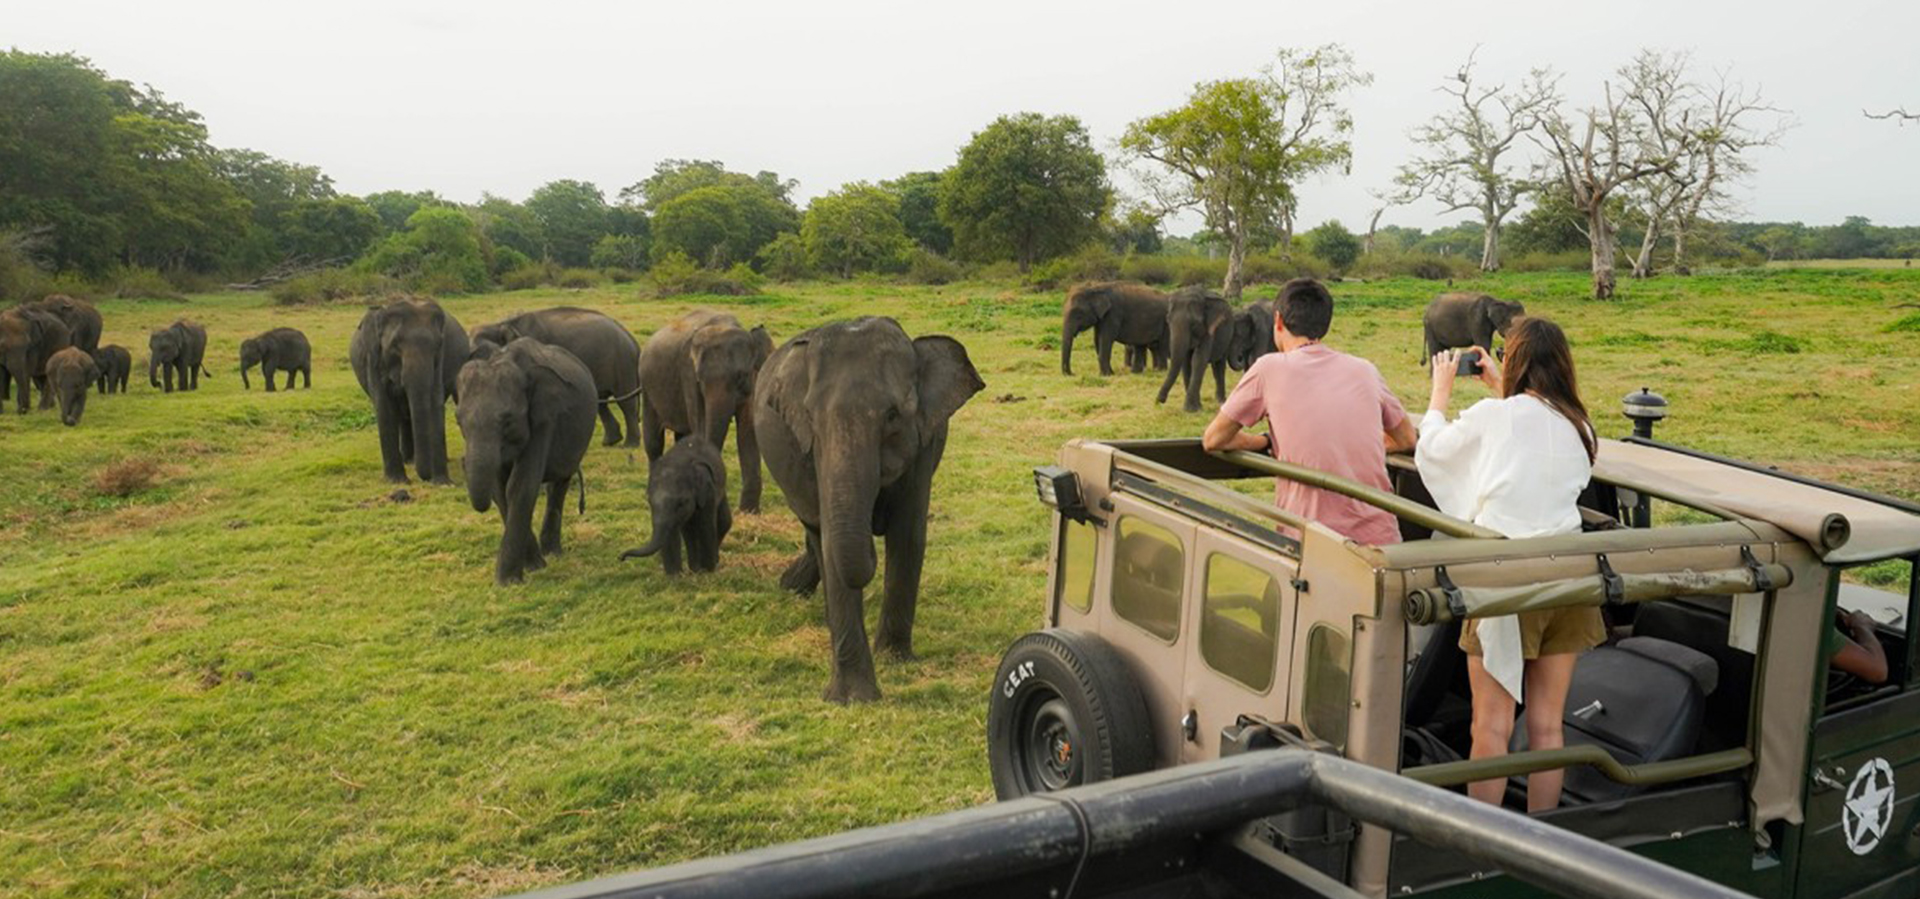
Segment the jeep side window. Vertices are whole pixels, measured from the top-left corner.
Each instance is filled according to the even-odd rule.
[[[1346,740],[1350,702],[1351,640],[1346,634],[1327,624],[1314,624],[1309,634],[1304,700],[1303,723],[1311,736],[1342,748]]]
[[[1061,598],[1065,605],[1082,613],[1087,613],[1091,610],[1097,547],[1097,532],[1091,524],[1063,518],[1057,577]]]
[[[1277,652],[1280,591],[1270,574],[1225,554],[1215,553],[1208,555],[1200,635],[1200,653],[1209,667],[1256,692],[1265,693],[1272,686]]]
[[[1139,627],[1163,641],[1172,644],[1178,635],[1184,573],[1184,553],[1180,539],[1169,530],[1131,516],[1121,516],[1116,527],[1115,554],[1111,593],[1114,612],[1122,619]]]

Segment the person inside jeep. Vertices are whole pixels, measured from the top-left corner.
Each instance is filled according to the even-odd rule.
[[[1877,685],[1886,682],[1888,675],[1888,662],[1883,648],[1875,632],[1875,621],[1866,612],[1841,610],[1836,613],[1835,627],[1829,629],[1825,648],[1830,667],[1854,676],[1867,683]]]
[[[1432,358],[1433,385],[1429,406],[1420,426],[1414,463],[1441,511],[1516,538],[1578,533],[1582,524],[1576,501],[1590,478],[1597,447],[1596,436],[1578,392],[1571,350],[1561,328],[1545,318],[1518,319],[1508,335],[1505,370],[1481,347],[1478,376],[1494,394],[1449,421],[1446,415],[1460,358],[1454,350],[1444,350]],[[1563,713],[1579,654],[1603,642],[1607,633],[1598,607],[1576,607],[1467,621],[1459,645],[1466,652],[1472,701],[1471,759],[1494,757],[1507,753],[1518,703],[1524,700],[1529,748],[1550,749],[1564,746]],[[1537,771],[1526,781],[1529,812],[1556,809],[1561,799],[1564,771]],[[1499,805],[1507,788],[1504,779],[1472,782],[1467,791],[1475,798]]]
[[[1334,300],[1320,281],[1301,277],[1282,285],[1275,305],[1274,340],[1280,352],[1264,355],[1249,367],[1201,438],[1206,451],[1240,450],[1269,453],[1279,459],[1332,473],[1386,491],[1392,490],[1386,471],[1386,452],[1412,449],[1417,435],[1411,420],[1372,362],[1329,348],[1320,342],[1330,330]],[[1283,478],[1276,481],[1276,505],[1323,524],[1358,542],[1379,545],[1400,542],[1399,523],[1393,514],[1357,499]],[[1242,431],[1265,418],[1270,433],[1256,434]]]

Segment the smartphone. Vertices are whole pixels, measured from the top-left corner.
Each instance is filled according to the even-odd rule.
[[[1457,358],[1458,362],[1456,376],[1462,376],[1468,375],[1477,376],[1482,373],[1481,353],[1477,350],[1464,350]]]

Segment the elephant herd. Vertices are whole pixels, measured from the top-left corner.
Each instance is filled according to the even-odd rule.
[[[622,559],[658,555],[670,576],[687,567],[712,571],[733,519],[722,447],[730,430],[735,431],[741,482],[740,512],[760,510],[762,458],[806,532],[805,547],[779,580],[787,589],[810,594],[824,585],[834,665],[825,698],[841,702],[875,699],[879,690],[864,624],[863,591],[877,573],[873,537],[885,538],[887,567],[875,650],[908,656],[926,539],[931,483],[944,451],[949,418],[984,385],[960,343],[944,336],[911,337],[891,318],[869,317],[826,323],[776,346],[764,327],[746,328],[732,315],[698,309],[660,327],[642,347],[617,321],[597,311],[564,307],[527,312],[468,332],[434,300],[400,299],[368,310],[352,337],[349,356],[356,376],[373,404],[386,477],[404,483],[409,462],[422,480],[449,484],[443,405],[451,398],[466,447],[462,470],[475,511],[499,507],[503,529],[494,575],[499,584],[517,582],[561,549],[561,517],[599,420],[606,444],[645,445],[652,533],[648,543],[620,554]],[[543,492],[547,500],[539,533],[532,531],[533,508]]]
[[[1073,287],[1065,300],[1060,348],[1062,373],[1071,375],[1072,349],[1077,334],[1092,330],[1101,375],[1112,375],[1111,352],[1115,343],[1125,346],[1125,364],[1135,373],[1143,372],[1150,357],[1155,368],[1167,370],[1157,393],[1157,402],[1165,403],[1176,381],[1185,378],[1185,412],[1200,412],[1201,381],[1210,367],[1218,403],[1226,399],[1225,371],[1229,367],[1243,371],[1261,356],[1275,351],[1275,300],[1261,300],[1236,309],[1216,291],[1192,286],[1167,294],[1136,282],[1094,282]],[[1500,300],[1484,294],[1447,293],[1430,302],[1423,316],[1424,360],[1442,349],[1474,346],[1491,347],[1493,334],[1505,335],[1512,322],[1525,314],[1521,303]]]
[[[51,295],[41,300],[20,304],[0,312],[0,403],[13,398],[17,388],[17,411],[23,415],[30,410],[32,390],[40,390],[39,410],[58,407],[64,425],[77,426],[84,412],[90,387],[102,394],[126,393],[132,367],[132,353],[122,345],[100,345],[104,318],[91,303],[64,295]],[[150,333],[148,370],[150,386],[168,392],[197,389],[200,375],[205,373],[206,329],[190,320],[182,319]],[[260,364],[267,381],[266,390],[274,391],[274,372],[287,371],[289,389],[297,372],[311,388],[311,359],[306,337],[295,329],[277,328],[242,343],[240,372],[245,383],[250,368]]]

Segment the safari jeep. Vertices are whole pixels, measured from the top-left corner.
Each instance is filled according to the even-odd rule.
[[[1912,574],[1920,548],[1920,506],[1667,445],[1645,436],[1602,441],[1578,534],[1513,540],[1435,511],[1409,458],[1390,459],[1391,493],[1249,453],[1206,454],[1196,441],[1072,441],[1035,479],[1041,499],[1055,509],[1045,629],[1021,637],[1004,655],[989,699],[988,748],[996,791],[1004,799],[1276,748],[1332,754],[1424,784],[1454,789],[1474,780],[1515,777],[1508,807],[1524,809],[1518,781],[1530,772],[1567,767],[1564,804],[1532,820],[1616,846],[1752,895],[1772,897],[1915,897],[1920,885],[1920,661],[1906,631],[1920,596]],[[1566,747],[1466,761],[1471,716],[1458,628],[1465,619],[1568,606],[1600,606],[1612,639],[1579,659],[1565,715]],[[1331,813],[1296,813],[1267,820],[1266,842],[1366,895],[1537,896],[1536,889],[1458,853]],[[1290,478],[1357,498],[1398,516],[1404,543],[1364,546],[1271,505],[1269,477]],[[1888,682],[1873,686],[1828,670],[1823,647],[1838,607],[1871,614],[1890,661]],[[1899,594],[1858,586],[1847,569],[1887,561],[1875,571],[1899,570]]]

